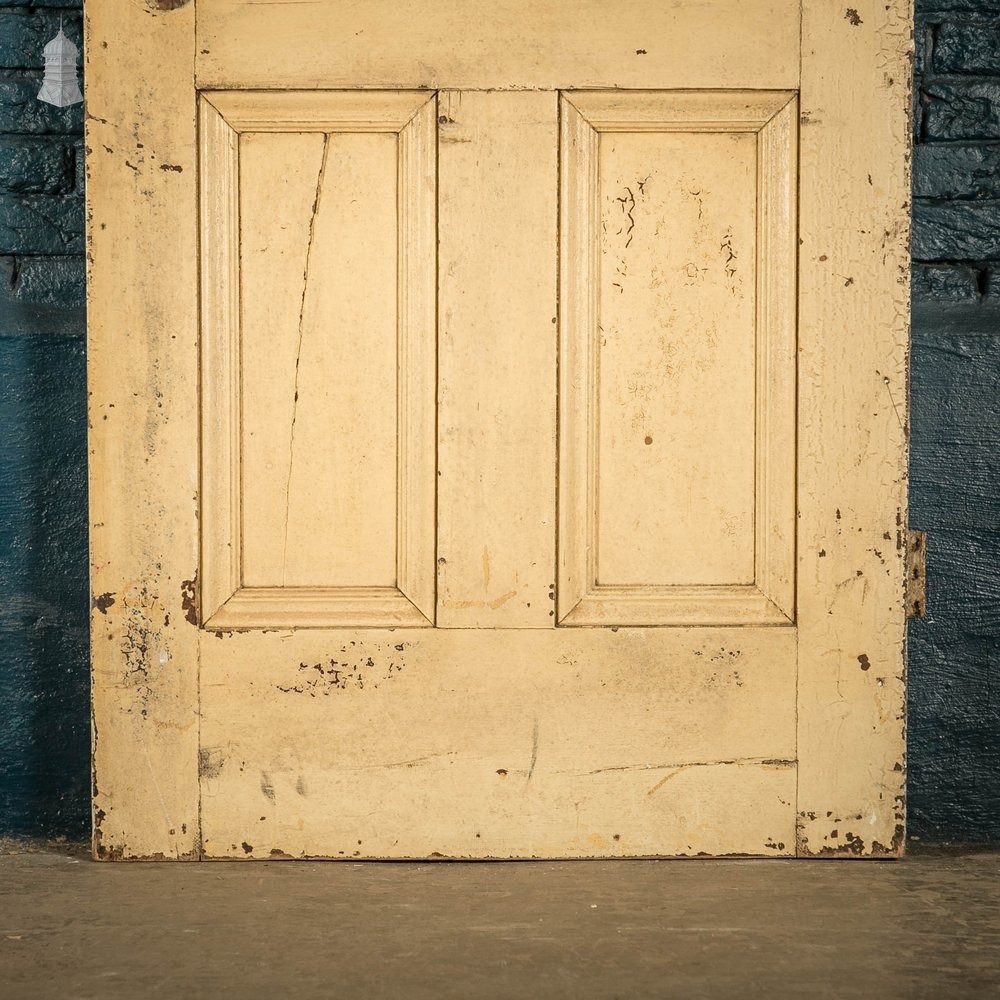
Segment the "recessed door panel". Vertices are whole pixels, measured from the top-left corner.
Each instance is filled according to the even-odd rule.
[[[428,625],[434,618],[435,222],[435,100],[422,94],[231,93],[211,94],[202,99],[204,187],[203,192],[203,474],[207,504],[203,535],[205,593],[213,624],[234,626],[381,624]]]
[[[565,625],[787,623],[793,620],[795,465],[795,94],[758,92],[648,93],[599,92],[564,94],[562,106],[562,298],[560,428],[560,623]]]

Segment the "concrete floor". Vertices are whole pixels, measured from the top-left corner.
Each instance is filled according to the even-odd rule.
[[[597,998],[951,998],[1000,996],[1000,850],[922,849],[901,862],[688,861],[384,864],[284,862],[177,864],[95,864],[79,848],[31,848],[7,842],[0,845],[0,995],[13,998],[284,998]]]

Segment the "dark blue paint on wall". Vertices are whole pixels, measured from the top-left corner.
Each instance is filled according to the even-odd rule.
[[[1000,33],[1000,0],[917,0],[914,169],[913,310],[911,369],[910,525],[928,531],[928,618],[909,623],[909,833],[928,839],[1000,840],[1000,423],[1000,64],[996,46]]]
[[[0,734],[0,834],[82,834],[87,826],[89,731],[88,627],[85,355],[82,337],[43,334],[0,337],[0,427],[4,428],[0,442],[0,704],[3,716]]]
[[[928,618],[910,623],[909,776],[911,831],[927,839],[1000,839],[1000,569],[1000,305],[982,301],[951,306],[915,301],[911,363],[911,525],[928,531]]]
[[[89,712],[86,445],[86,387],[82,234],[84,209],[78,170],[83,116],[81,106],[58,110],[35,99],[41,80],[41,51],[32,51],[55,34],[62,16],[68,36],[80,38],[79,0],[36,2],[30,8],[0,0],[0,835],[85,836],[89,825]]]
[[[909,626],[910,833],[928,839],[1000,839],[1000,217],[1000,0],[918,0],[914,126],[914,308],[912,364],[911,526],[929,531],[929,616]],[[79,37],[79,0],[0,1],[0,598],[0,835],[84,835],[89,823],[89,733],[87,615],[85,391],[81,182],[81,108],[56,109],[38,103],[40,52],[32,59],[37,40],[52,35],[62,14],[71,37]]]

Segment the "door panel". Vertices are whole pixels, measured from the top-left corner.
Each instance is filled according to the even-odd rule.
[[[759,623],[788,625],[794,617],[796,198],[794,93],[729,92],[669,94],[572,93],[563,97],[562,274],[559,621],[563,624]]]
[[[89,281],[94,612],[95,852],[99,857],[562,857],[714,854],[887,856],[903,850],[903,655],[908,177],[905,162],[910,8],[891,3],[853,20],[825,3],[637,3],[363,4],[196,0],[168,12],[95,4],[88,9]]]
[[[205,500],[203,614],[216,627],[310,626],[357,624],[429,625],[434,618],[435,478],[435,100],[425,94],[244,94],[222,91],[202,97],[203,174],[202,241],[203,252],[202,463]]]

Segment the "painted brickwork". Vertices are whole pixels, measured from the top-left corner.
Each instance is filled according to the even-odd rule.
[[[85,835],[89,820],[89,700],[87,622],[86,403],[85,376],[82,143],[82,106],[59,110],[37,101],[42,47],[57,32],[61,16],[66,34],[80,46],[80,0],[16,5],[0,0],[0,835],[41,834]]]
[[[910,630],[910,832],[926,839],[1000,839],[1000,427],[1000,0],[918,0],[914,126],[914,318],[912,368],[911,524],[930,531],[929,616]],[[84,834],[88,823],[89,720],[87,662],[84,299],[81,107],[59,110],[37,102],[42,46],[57,30],[60,15],[71,39],[80,42],[80,0],[39,0],[31,5],[0,0],[0,646],[0,834]]]
[[[1000,0],[918,0],[916,39],[916,104],[914,118],[913,346],[911,360],[911,526],[929,531],[929,618],[910,626],[910,832],[926,839],[1000,839]]]

